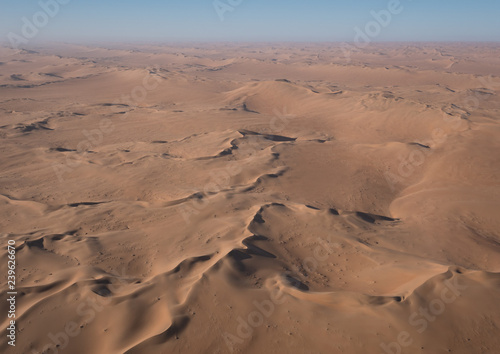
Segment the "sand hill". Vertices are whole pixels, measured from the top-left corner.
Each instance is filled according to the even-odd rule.
[[[0,194],[1,270],[7,275],[7,241],[15,240],[17,265],[17,347],[11,347],[2,335],[0,350],[5,353],[362,353],[499,353],[500,344],[500,123],[500,46],[483,44],[422,44],[375,45],[346,54],[339,45],[242,45],[102,46],[55,45],[17,52],[3,47],[0,57],[0,125],[1,155]],[[1,312],[8,313],[8,302],[2,301]],[[6,276],[0,282],[4,294],[7,290]],[[3,329],[10,321],[3,316]]]

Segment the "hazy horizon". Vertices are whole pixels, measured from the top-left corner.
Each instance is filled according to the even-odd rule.
[[[498,42],[500,38],[500,24],[495,17],[500,11],[500,2],[486,1],[479,4],[471,1],[453,2],[448,0],[437,3],[429,1],[394,0],[346,2],[318,0],[314,1],[275,1],[271,3],[262,1],[228,0],[149,1],[138,5],[132,1],[109,1],[105,3],[94,1],[79,2],[74,0],[43,0],[27,2],[4,1],[4,19],[0,25],[1,41],[20,45],[34,44],[50,41],[78,43],[115,42],[238,42],[354,42],[362,43],[373,42]]]

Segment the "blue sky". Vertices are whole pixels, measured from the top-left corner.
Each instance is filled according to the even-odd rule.
[[[239,5],[228,5],[222,21],[214,7],[214,0],[145,0],[141,1],[121,0],[63,0],[70,2],[60,6],[59,10],[38,32],[31,40],[100,41],[181,41],[185,40],[206,41],[353,41],[357,28],[364,32],[367,24],[375,20],[370,12],[386,10],[391,0],[340,0],[241,0]],[[388,26],[380,26],[380,30],[372,37],[371,41],[500,41],[500,0],[400,0],[402,11],[392,15]],[[0,33],[4,40],[9,32],[22,35],[23,17],[33,22],[33,15],[42,10],[38,0],[0,0]],[[218,0],[220,4],[238,3],[239,0]],[[40,0],[46,2],[59,0]]]

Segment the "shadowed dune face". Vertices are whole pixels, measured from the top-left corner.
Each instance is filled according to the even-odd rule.
[[[1,352],[31,353],[283,353],[496,353],[499,347],[500,309],[500,124],[500,47],[492,44],[385,44],[357,50],[346,60],[344,49],[334,45],[214,45],[96,48],[71,45],[15,52],[3,47],[0,57],[0,165],[0,226],[2,242],[16,241],[18,345],[10,349],[4,336],[0,342]],[[7,249],[0,252],[0,269],[7,274]]]

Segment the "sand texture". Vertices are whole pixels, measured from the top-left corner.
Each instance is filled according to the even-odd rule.
[[[8,302],[1,300],[1,353],[137,354],[142,353],[465,353],[500,354],[500,46],[492,44],[400,44],[375,44],[349,51],[335,44],[274,44],[127,45],[103,46],[55,45],[19,51],[0,48],[0,211],[2,294],[7,292],[7,240],[15,240],[17,265],[17,346],[7,344]]]

